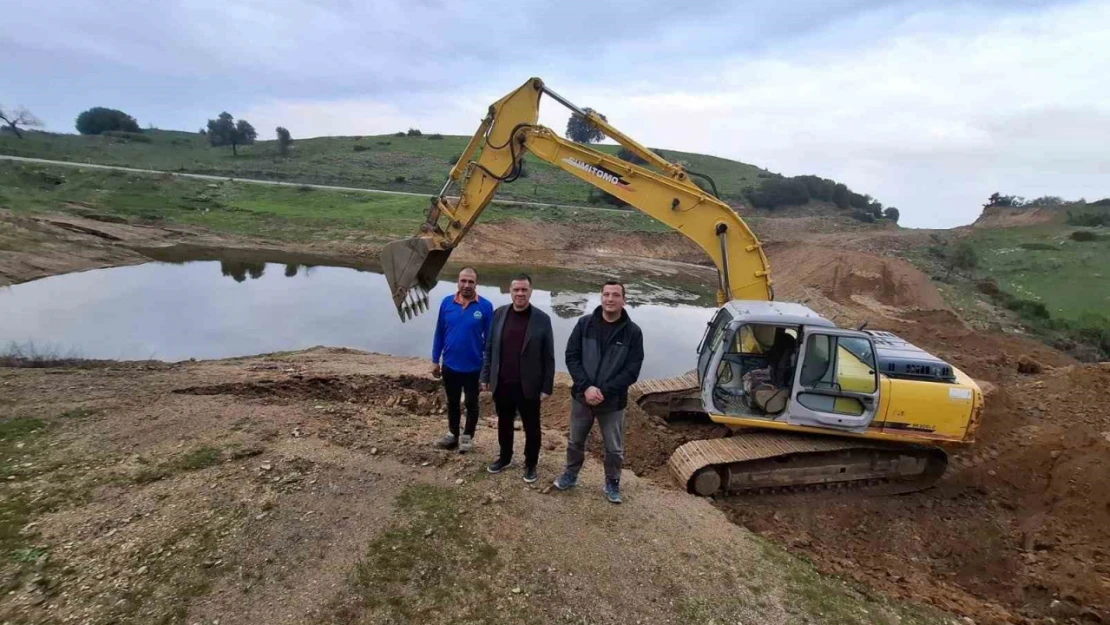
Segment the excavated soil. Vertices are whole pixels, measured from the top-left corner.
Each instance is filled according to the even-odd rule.
[[[848,324],[875,317],[901,318],[909,311],[949,310],[946,302],[926,275],[905,261],[848,250],[802,243],[784,243],[767,245],[766,252],[773,269],[776,299],[805,303],[834,320]]]

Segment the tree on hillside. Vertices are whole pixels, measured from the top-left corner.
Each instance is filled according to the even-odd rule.
[[[76,119],[76,128],[82,135],[98,135],[108,131],[118,131],[140,133],[141,129],[134,118],[122,111],[103,107],[93,107],[81,113]]]
[[[772,210],[779,206],[793,206],[805,204],[811,199],[805,184],[799,180],[788,178],[770,178],[762,181],[758,188],[748,194],[748,200],[755,208],[763,208]]]
[[[233,155],[237,155],[237,146],[242,145],[249,145],[253,144],[257,136],[255,129],[246,120],[241,119],[236,122],[231,114],[223,112],[214,120],[209,118],[207,126],[207,136],[210,146],[215,147],[231,145],[233,149]]]
[[[1017,196],[1002,195],[996,191],[989,198],[988,204],[983,204],[984,208],[995,207],[1022,207],[1025,203],[1024,198]]]
[[[293,143],[290,132],[285,128],[280,126],[276,128],[277,139],[279,152],[282,156],[286,156],[288,154],[289,150]]]
[[[605,137],[604,133],[590,122],[586,117],[573,112],[568,121],[566,132],[566,136],[573,141],[586,144],[600,141]],[[583,109],[585,113],[597,112],[590,108]],[[605,116],[598,113],[598,116],[603,120],[608,120]]]
[[[843,210],[851,207],[850,199],[851,193],[847,186],[842,183],[837,183],[834,187],[832,198],[832,200],[838,208]]]
[[[22,139],[23,135],[20,126],[24,128],[39,127],[43,126],[42,122],[29,111],[25,108],[21,107],[14,109],[6,109],[0,106],[0,121],[3,121],[7,126],[18,138]]]
[[[895,207],[887,207],[884,212],[884,217],[892,222],[897,223],[900,217],[900,211]]]

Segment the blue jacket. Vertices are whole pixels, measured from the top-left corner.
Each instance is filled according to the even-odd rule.
[[[480,371],[483,364],[485,342],[490,332],[494,309],[489,301],[478,296],[475,300],[464,306],[456,301],[456,295],[450,295],[441,300],[433,343],[432,360],[439,364],[441,357],[443,366],[455,371],[467,373]]]

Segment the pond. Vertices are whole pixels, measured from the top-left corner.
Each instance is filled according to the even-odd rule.
[[[269,262],[257,253],[214,259],[214,253],[150,253],[163,260],[144,264],[64,274],[0,289],[0,349],[14,344],[71,357],[133,360],[154,359],[168,361],[221,358],[303,349],[318,345],[350,348],[403,356],[429,356],[436,317],[434,309],[402,324],[392,304],[384,276],[371,266],[353,267],[326,266],[300,257],[278,258],[283,262]],[[677,375],[695,368],[697,344],[713,311],[712,288],[703,284],[670,284],[656,277],[627,278],[630,317],[644,329],[645,357],[641,378]],[[576,272],[540,270],[531,273],[534,281],[533,304],[553,314],[557,367],[564,372],[563,353],[576,318],[599,305],[602,276]],[[479,294],[498,306],[509,303],[508,286],[515,267],[480,268]],[[456,268],[448,267],[440,274],[443,279],[431,293],[432,306],[455,291]]]

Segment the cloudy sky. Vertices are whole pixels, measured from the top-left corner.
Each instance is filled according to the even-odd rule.
[[[384,133],[417,125],[426,132],[471,134],[489,103],[536,75],[548,85],[578,105],[594,107],[625,132],[654,147],[709,153],[748,162],[788,175],[812,173],[835,179],[901,209],[905,226],[948,227],[971,222],[989,193],[1097,199],[1110,193],[1110,1],[802,0],[579,2],[569,1],[309,0],[39,1],[31,10],[5,11],[0,33],[0,104],[28,106],[54,131],[72,132],[75,115],[94,104],[124,109],[146,126],[193,130],[223,110],[248,119],[266,136],[277,124],[287,126],[295,137]],[[541,121],[562,131],[567,114],[548,100]]]

